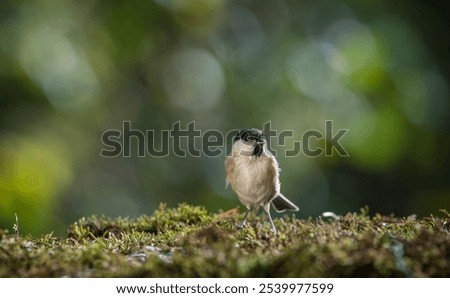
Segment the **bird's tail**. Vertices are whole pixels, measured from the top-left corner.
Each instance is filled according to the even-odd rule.
[[[280,194],[275,197],[271,202],[275,210],[279,213],[283,212],[287,210],[292,211],[298,211],[299,209],[299,207],[297,206],[280,193]]]

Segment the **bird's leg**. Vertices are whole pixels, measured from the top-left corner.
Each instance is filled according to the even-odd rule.
[[[246,220],[249,214],[251,209],[249,208],[248,208],[241,223],[238,224],[238,228],[242,229],[243,228],[246,226]]]
[[[263,205],[263,208],[269,220],[271,227],[272,230],[276,235],[277,231],[277,230],[275,226],[271,217],[270,210],[270,203]]]

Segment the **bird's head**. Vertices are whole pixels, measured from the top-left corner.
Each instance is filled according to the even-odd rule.
[[[253,148],[251,154],[252,156],[256,156],[260,157],[263,152],[264,148],[264,146],[266,143],[264,132],[258,129],[254,128],[247,128],[249,129],[244,129],[239,132],[234,138],[234,142],[241,142],[248,146],[250,146]]]

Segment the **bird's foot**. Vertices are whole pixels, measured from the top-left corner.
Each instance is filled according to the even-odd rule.
[[[243,221],[237,224],[236,223],[236,227],[239,229],[242,229],[246,227],[247,226],[246,221]]]
[[[277,234],[277,230],[274,224],[272,223],[274,222],[270,222],[271,229],[275,236]]]

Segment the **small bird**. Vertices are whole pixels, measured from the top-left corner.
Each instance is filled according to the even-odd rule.
[[[247,217],[251,209],[261,206],[267,215],[272,229],[275,233],[277,231],[270,214],[270,204],[272,203],[276,211],[280,213],[287,210],[294,211],[300,210],[297,206],[280,193],[279,168],[277,161],[271,152],[267,149],[266,142],[263,131],[253,128],[242,130],[235,136],[231,152],[227,157],[225,161],[226,185],[230,185],[233,190],[237,195],[241,203],[246,206],[247,210],[242,221],[239,226],[241,228],[245,227]]]

